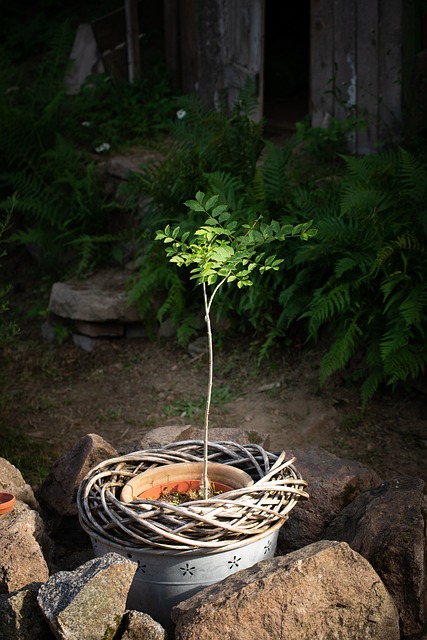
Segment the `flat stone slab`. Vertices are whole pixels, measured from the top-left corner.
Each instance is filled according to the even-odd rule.
[[[58,316],[65,319],[88,322],[119,322],[123,323],[140,322],[140,317],[136,306],[129,303],[126,292],[126,284],[130,274],[128,270],[109,269],[98,272],[89,278],[82,280],[74,279],[67,282],[56,282],[52,288],[49,303],[49,311]]]

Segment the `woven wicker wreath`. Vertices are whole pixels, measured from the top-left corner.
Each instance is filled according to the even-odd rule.
[[[138,499],[126,504],[119,499],[122,487],[131,479],[144,471],[158,466],[193,461],[200,462],[203,458],[203,441],[192,440],[172,444],[158,449],[150,449],[107,460],[98,465],[87,474],[79,488],[77,498],[80,522],[85,530],[105,540],[130,548],[151,547],[186,550],[195,548],[218,549],[224,548],[241,540],[257,536],[287,520],[289,513],[299,499],[309,497],[304,489],[307,484],[293,465],[295,458],[287,460],[285,452],[279,455],[267,452],[257,444],[242,445],[232,442],[214,442],[208,444],[208,458],[210,462],[218,462],[240,468],[251,476],[254,482],[251,486],[232,490],[205,500],[201,500],[175,505],[156,500]]]

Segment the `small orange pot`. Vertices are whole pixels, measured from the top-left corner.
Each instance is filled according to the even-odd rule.
[[[5,514],[12,510],[13,507],[16,501],[16,497],[12,494],[8,493],[0,493],[0,516]]]

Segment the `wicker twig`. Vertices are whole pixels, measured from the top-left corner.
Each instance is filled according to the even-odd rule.
[[[271,454],[256,444],[242,445],[231,442],[208,443],[208,460],[237,467],[249,474],[254,481],[253,485],[237,489],[202,500],[193,501],[175,505],[156,500],[139,499],[126,504],[119,499],[121,490],[126,482],[144,471],[158,466],[193,461],[200,462],[203,458],[203,441],[192,440],[173,444],[160,448],[136,452],[104,461],[89,472],[79,487],[77,499],[81,524],[88,533],[93,533],[102,539],[121,544],[126,548],[151,547],[185,550],[200,547],[208,549],[224,549],[240,540],[259,535],[270,528],[286,521],[291,510],[300,498],[309,497],[305,490],[307,484],[293,465],[295,458],[287,460],[284,451],[281,455]]]

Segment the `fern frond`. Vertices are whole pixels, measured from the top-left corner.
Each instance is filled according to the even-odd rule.
[[[213,172],[207,173],[204,175],[207,179],[210,191],[219,194],[220,198],[229,204],[230,208],[234,211],[236,211],[238,207],[245,187],[244,186],[240,178],[224,171],[217,171]]]
[[[192,313],[188,313],[183,317],[181,318],[180,323],[177,330],[177,337],[178,343],[182,346],[188,344],[190,340],[197,332],[199,328],[199,325],[196,313],[194,312]]]
[[[351,183],[351,187],[343,188],[341,200],[341,213],[346,214],[357,212],[360,215],[365,215],[372,216],[388,209],[392,205],[393,201],[386,193],[373,189],[368,189],[361,184]]]
[[[174,318],[178,318],[184,306],[184,298],[185,288],[182,280],[176,273],[168,271],[167,281],[165,283],[167,290],[166,298],[157,312],[157,318],[160,323],[170,314]]]
[[[345,367],[353,356],[359,344],[362,333],[358,325],[359,315],[356,315],[348,324],[348,325],[338,336],[333,342],[328,352],[323,357],[321,361],[319,375],[320,385],[323,386],[328,378],[335,372]]]
[[[426,284],[424,283],[408,292],[408,295],[404,298],[399,306],[400,314],[407,326],[415,325],[419,329],[421,334],[424,336],[424,326],[427,320],[427,293]]]
[[[384,364],[391,358],[392,354],[407,346],[411,335],[409,328],[403,326],[400,322],[400,325],[395,326],[388,330],[382,337],[379,344],[379,349],[382,360]]]
[[[340,278],[344,274],[357,268],[358,268],[358,261],[354,258],[349,256],[345,256],[337,261],[335,265],[334,272],[336,278]]]
[[[400,167],[401,182],[404,188],[405,194],[411,197],[417,202],[421,203],[425,206],[427,195],[427,167],[421,160],[409,152],[403,149],[400,149],[401,166]]]
[[[308,311],[302,317],[309,316],[309,331],[312,336],[316,335],[318,329],[324,324],[332,320],[337,315],[342,315],[350,308],[351,304],[350,288],[348,282],[335,287],[330,291],[326,291],[324,286],[313,293],[313,298]]]
[[[360,390],[361,401],[362,405],[362,409],[365,410],[367,405],[369,401],[374,395],[378,389],[378,388],[385,380],[384,372],[382,367],[371,367],[370,372],[362,384]]]
[[[266,156],[261,168],[262,175],[267,196],[272,202],[277,203],[282,201],[285,191],[289,184],[289,176],[286,171],[291,155],[291,149],[290,145],[285,145],[282,149],[270,141],[266,141],[265,144],[267,152]]]
[[[377,271],[389,263],[393,256],[397,254],[402,260],[404,267],[406,262],[405,256],[405,252],[410,251],[418,251],[426,254],[426,260],[427,258],[427,253],[423,242],[416,236],[414,234],[405,232],[389,242],[383,245],[378,252],[376,260],[375,269]]]
[[[400,382],[410,379],[414,380],[425,372],[427,365],[427,350],[425,345],[410,345],[395,351],[388,357],[384,364],[384,368],[387,379],[387,383],[393,387]]]

